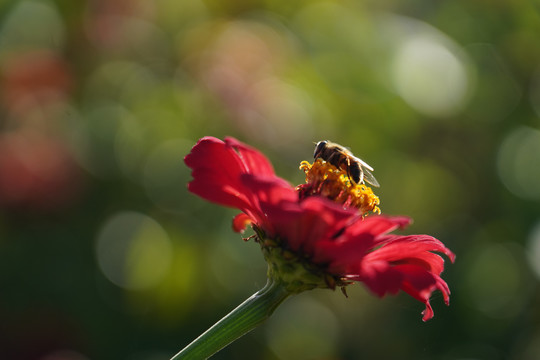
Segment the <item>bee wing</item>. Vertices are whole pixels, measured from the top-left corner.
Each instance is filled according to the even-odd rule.
[[[374,176],[367,168],[363,168],[363,177],[364,181],[376,187],[380,187],[380,185]]]
[[[371,167],[371,166],[361,159],[357,157],[354,158],[361,164],[361,165],[363,173],[363,180],[368,183],[376,187],[380,187],[380,185],[374,176],[374,175],[370,172],[375,170]]]
[[[361,159],[357,157],[353,157],[362,165],[362,167],[371,171],[375,171],[374,170],[371,166]]]

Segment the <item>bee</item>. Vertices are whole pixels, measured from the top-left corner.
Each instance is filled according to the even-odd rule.
[[[350,150],[336,143],[333,143],[327,140],[317,142],[314,153],[314,159],[320,158],[341,169],[347,172],[348,177],[355,183],[360,184],[366,182],[376,187],[380,186],[378,182],[371,172],[375,169],[359,158],[354,156]]]

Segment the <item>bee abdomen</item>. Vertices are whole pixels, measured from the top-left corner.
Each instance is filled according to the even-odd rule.
[[[356,162],[351,162],[348,169],[349,175],[356,184],[360,183],[361,173],[362,171],[359,164]]]

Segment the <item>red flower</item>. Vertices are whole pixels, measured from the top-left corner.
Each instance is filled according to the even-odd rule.
[[[434,315],[428,299],[435,290],[440,290],[448,305],[450,290],[440,275],[444,268],[444,259],[434,252],[443,253],[454,262],[455,255],[438,240],[428,235],[398,236],[389,233],[410,223],[410,219],[406,217],[390,217],[378,215],[363,216],[359,210],[331,200],[319,194],[305,195],[304,185],[294,188],[289,183],[275,175],[272,165],[260,152],[232,138],[227,138],[223,141],[212,137],[206,137],[199,140],[185,159],[186,165],[192,169],[193,180],[188,185],[189,190],[205,199],[222,205],[237,208],[243,212],[232,221],[235,231],[243,230],[248,223],[252,224],[269,265],[269,275],[291,283],[290,292],[297,292],[317,287],[331,288],[348,285],[353,282],[363,282],[372,292],[381,297],[388,293],[395,294],[401,289],[425,304],[423,321],[431,319]],[[299,280],[297,271],[290,271],[291,264],[302,267],[306,275]]]

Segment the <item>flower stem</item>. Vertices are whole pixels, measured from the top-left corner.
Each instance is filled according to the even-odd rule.
[[[291,294],[282,283],[269,278],[265,287],[257,292],[245,301],[174,356],[170,360],[185,360],[192,359],[196,360],[205,359],[211,356],[235,340],[244,335],[266,320],[280,304]]]

